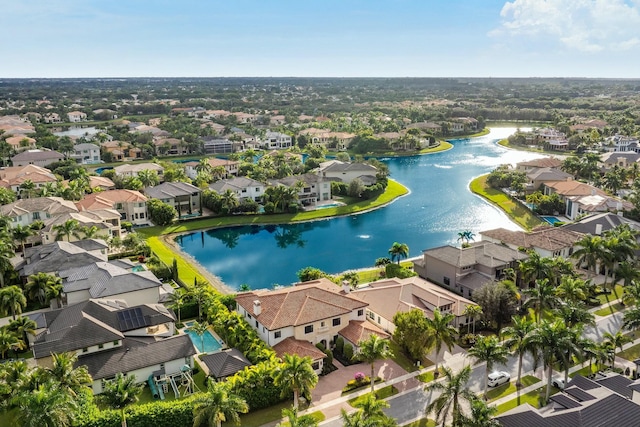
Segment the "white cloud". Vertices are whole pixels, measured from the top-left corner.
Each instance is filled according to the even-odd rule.
[[[522,36],[531,39],[551,39],[556,40],[569,49],[584,52],[597,52],[605,50],[615,51],[628,50],[639,46],[638,33],[640,26],[640,0],[515,0],[505,3],[501,11],[502,23],[489,35],[513,37]]]

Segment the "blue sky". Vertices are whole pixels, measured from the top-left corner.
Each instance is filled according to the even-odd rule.
[[[19,77],[251,76],[474,77],[585,77],[640,78],[640,0],[206,0],[0,0],[0,78]]]

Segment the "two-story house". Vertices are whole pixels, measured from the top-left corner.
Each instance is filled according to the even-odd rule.
[[[221,194],[228,190],[232,191],[237,195],[239,200],[250,199],[258,202],[261,201],[265,191],[265,185],[258,181],[245,177],[231,178],[233,179],[220,180],[209,185],[209,189]]]
[[[81,143],[73,146],[73,152],[71,155],[71,157],[81,164],[95,164],[101,162],[100,151],[100,147],[94,144],[88,143]]]
[[[20,186],[27,181],[33,182],[35,189],[41,188],[48,183],[56,183],[58,180],[56,176],[48,169],[34,165],[25,165],[27,166],[9,167],[0,169],[0,186],[10,189],[17,194],[20,195]]]
[[[598,188],[588,184],[575,181],[558,181],[554,182],[546,182],[542,187],[545,195],[558,194],[560,198],[565,204],[565,209],[563,213],[567,218],[573,220],[582,215],[591,213],[612,211],[615,212],[621,212],[633,209],[633,205],[629,202],[615,197],[610,196]]]
[[[155,171],[158,175],[161,181],[162,180],[164,169],[163,167],[155,163],[137,163],[135,164],[125,164],[117,166],[114,169],[116,176],[123,177],[137,177],[140,172],[144,170],[148,170]]]
[[[302,283],[294,286],[270,291],[264,290],[241,293],[236,296],[237,311],[259,335],[261,339],[275,350],[277,354],[292,353],[311,356],[314,362],[314,370],[319,373],[322,368],[322,360],[325,355],[314,346],[320,342],[327,349],[347,327],[350,336],[355,335],[350,329],[355,328],[363,329],[366,322],[366,309],[368,304],[349,293],[348,286],[344,289],[325,278],[314,281]],[[380,334],[387,336],[382,330]]]
[[[10,218],[12,227],[18,225],[27,226],[31,225],[34,221],[44,221],[65,214],[74,212],[77,213],[78,209],[72,201],[68,201],[58,197],[38,197],[18,200],[9,204],[0,206],[0,213]]]
[[[528,259],[527,254],[503,245],[485,241],[471,243],[467,248],[449,246],[445,246],[424,250],[422,258],[414,261],[414,269],[421,277],[446,288],[467,298],[471,299],[474,291],[486,284],[503,278],[505,268],[517,268],[519,262]]]
[[[291,176],[269,182],[272,186],[281,185],[297,189],[298,201],[304,206],[315,206],[318,201],[326,201],[331,199],[331,188],[330,181],[323,178],[322,176],[310,173],[306,173],[308,174]]]
[[[67,112],[68,121],[72,123],[80,122],[88,120],[87,119],[87,114],[83,112],[79,111],[72,111],[68,113]]]
[[[163,202],[175,207],[179,217],[185,215],[192,214],[195,212],[201,212],[201,191],[197,186],[182,182],[165,182],[153,187],[147,187],[144,191],[147,197],[161,200]]]
[[[222,167],[225,171],[225,178],[233,175],[233,176],[237,175],[240,162],[226,159],[212,158],[207,158],[207,164],[212,168],[217,168]],[[194,161],[183,163],[185,170],[186,175],[191,179],[196,179],[198,172],[200,162]]]
[[[75,203],[79,211],[88,211],[106,209],[114,209],[120,213],[121,217],[121,221],[128,221],[135,225],[147,225],[150,223],[147,212],[147,197],[135,190],[117,189],[87,195],[81,200]]]
[[[38,272],[51,273],[56,273],[61,270],[69,269],[86,266],[96,262],[106,262],[108,259],[108,245],[104,240],[98,239],[87,239],[69,242],[65,241],[57,241],[52,243],[26,248],[23,259],[17,264],[14,267],[21,277],[25,279],[29,276]]]
[[[286,134],[278,132],[266,132],[265,138],[262,142],[265,149],[286,149],[292,147],[292,137]]]
[[[45,167],[55,162],[58,162],[64,159],[64,155],[52,150],[42,150],[36,149],[34,150],[26,150],[12,157],[11,160],[14,167],[24,166],[32,164],[38,166]]]
[[[480,232],[481,240],[506,245],[515,250],[524,249],[529,250],[533,250],[542,257],[556,257],[560,256],[567,259],[572,255],[576,247],[576,244],[585,234],[569,230],[565,227],[546,227],[529,232],[523,231],[508,230],[503,228],[494,229]]]
[[[343,182],[347,184],[351,183],[356,178],[360,179],[365,185],[371,185],[376,183],[376,177],[378,170],[373,166],[363,163],[353,163],[343,162],[336,160],[330,160],[332,161],[322,162],[318,170],[319,175],[328,180],[335,180]]]

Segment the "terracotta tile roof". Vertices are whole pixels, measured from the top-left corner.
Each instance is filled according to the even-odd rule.
[[[114,188],[115,190],[115,185],[111,179],[105,177],[97,176],[90,176],[89,179],[89,184],[91,188],[100,187]]]
[[[112,208],[117,203],[146,202],[147,198],[138,191],[123,189],[119,189],[115,190],[110,190],[87,195],[76,204],[80,210],[90,210]]]
[[[551,251],[554,251],[573,246],[579,240],[583,237],[583,234],[560,227],[547,227],[533,232],[515,231],[500,228],[481,232],[482,235],[488,237],[493,240],[498,240],[507,244],[519,247],[530,248],[539,248]]]
[[[517,163],[517,167],[523,166],[524,167],[547,168],[558,168],[563,164],[562,160],[556,158],[548,157],[543,158],[535,159],[528,161]]]
[[[296,340],[293,336],[285,339],[273,347],[273,349],[278,357],[283,357],[286,353],[291,355],[295,354],[302,357],[310,357],[313,361],[323,359],[326,355],[311,343],[306,341]]]
[[[254,314],[253,306],[254,301],[259,300],[261,304],[261,313],[255,316],[260,323],[270,330],[280,329],[285,327],[303,325],[326,319],[332,318],[347,314],[359,308],[365,308],[368,304],[348,294],[343,294],[340,287],[325,279],[285,288],[272,291],[259,291],[239,294],[236,298],[238,305],[243,307],[249,313]]]
[[[367,321],[362,321],[350,320],[348,325],[339,332],[339,335],[343,336],[347,340],[354,344],[367,339],[372,335],[377,335],[381,338],[386,339],[390,338],[390,334],[385,332],[372,323]]]
[[[576,181],[556,181],[545,183],[546,186],[553,189],[557,193],[560,195],[569,196],[583,196],[595,194],[596,195],[606,196],[606,193],[596,187],[583,183]]]

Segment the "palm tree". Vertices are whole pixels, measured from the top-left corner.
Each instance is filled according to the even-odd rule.
[[[8,277],[14,269],[10,259],[14,257],[15,253],[13,244],[7,236],[3,236],[0,231],[0,288],[3,288],[5,286],[6,282],[5,276]],[[0,224],[0,230],[6,230],[10,227],[8,225]],[[3,217],[0,217],[0,221]]]
[[[16,336],[21,338],[25,344],[27,351],[30,347],[29,342],[27,334],[35,336],[35,332],[37,328],[37,323],[28,317],[22,316],[18,316],[15,320],[11,320],[7,326],[8,330],[16,334]]]
[[[584,280],[566,275],[561,277],[560,284],[555,288],[555,296],[569,302],[580,302],[585,300],[587,296],[586,284]]]
[[[370,364],[371,372],[370,380],[371,382],[371,393],[374,394],[375,374],[375,362],[380,359],[385,359],[391,357],[392,354],[388,347],[389,341],[381,338],[375,334],[371,334],[367,339],[359,341],[357,345],[359,351],[355,354],[354,359]]]
[[[136,384],[136,376],[126,376],[122,373],[118,373],[114,379],[104,383],[102,395],[101,393],[98,399],[115,410],[120,410],[122,427],[127,427],[125,408],[131,404],[137,402],[145,384]]]
[[[568,327],[573,327],[578,325],[585,326],[590,325],[595,326],[595,317],[587,308],[585,304],[581,302],[567,302],[560,305],[555,311],[558,317],[564,321]]]
[[[28,226],[18,224],[11,230],[13,239],[19,242],[21,246],[21,252],[24,258],[25,248],[25,244],[28,238],[36,234],[35,230]]]
[[[70,219],[61,224],[58,224],[52,227],[52,230],[56,232],[56,240],[63,240],[64,237],[66,237],[69,242],[72,235],[77,238],[80,238],[79,229],[79,221],[74,219]]]
[[[534,353],[534,350],[529,339],[530,333],[535,327],[533,321],[527,316],[520,317],[512,317],[512,326],[503,329],[502,334],[507,337],[503,345],[513,351],[518,355],[518,374],[516,384],[517,388],[521,386],[521,380],[523,360],[525,353]]]
[[[5,313],[10,312],[14,321],[17,314],[21,314],[23,309],[26,307],[26,299],[21,288],[15,285],[14,285],[3,288],[0,289],[0,309]]]
[[[239,414],[248,412],[249,407],[244,399],[232,393],[228,384],[219,382],[209,381],[206,393],[195,401],[194,410],[194,422],[192,426],[197,427],[204,424],[208,426],[214,426],[221,427],[222,422],[232,422],[237,425],[241,424]]]
[[[640,307],[636,306],[625,311],[623,318],[623,329],[628,330],[634,330],[640,328]]]
[[[25,288],[30,299],[33,300],[38,299],[41,305],[45,303],[46,293],[49,288],[59,284],[62,285],[62,279],[52,274],[40,272],[39,273],[33,274],[29,276]]]
[[[402,243],[394,242],[388,252],[390,254],[392,262],[397,259],[398,266],[402,258],[407,258],[409,254],[409,248],[407,244]]]
[[[66,393],[61,393],[56,383],[48,382],[44,384],[40,384],[35,390],[25,390],[19,393],[12,399],[12,403],[16,410],[16,420],[20,426],[27,427],[69,427],[73,425],[77,409],[77,405],[73,399]]]
[[[475,238],[475,234],[472,231],[468,230],[464,230],[466,231],[459,232],[458,235],[458,241],[462,241],[462,246],[464,247],[469,245],[469,242]]]
[[[524,303],[525,308],[533,307],[537,323],[539,323],[541,319],[541,313],[546,309],[554,308],[557,304],[557,300],[553,286],[550,284],[548,279],[541,279],[536,281],[536,286],[525,290],[524,293],[530,297]]]
[[[274,380],[275,385],[283,388],[285,392],[289,390],[293,391],[294,400],[293,407],[297,410],[299,395],[307,396],[316,385],[318,381],[318,376],[314,371],[312,365],[312,359],[309,357],[301,357],[297,355],[285,354],[282,359],[282,363],[275,373]]]
[[[49,283],[45,291],[45,297],[47,301],[56,300],[56,308],[62,308],[62,303],[63,303],[62,299],[64,291],[64,287],[62,281],[63,280],[56,280]]]
[[[480,336],[476,341],[475,345],[469,349],[468,354],[476,359],[476,365],[485,362],[484,389],[483,398],[487,400],[488,376],[495,363],[503,364],[507,363],[508,349],[502,345],[496,336]]]
[[[204,335],[207,331],[209,327],[209,326],[206,322],[200,323],[196,321],[194,321],[192,325],[189,328],[199,336],[201,343],[201,352],[204,352]]]
[[[578,260],[578,266],[585,264],[588,271],[593,271],[594,275],[596,274],[596,267],[599,260],[602,259],[602,254],[604,250],[602,238],[600,236],[586,235],[575,243],[579,248],[570,256]]]
[[[426,321],[428,328],[431,332],[429,348],[435,348],[435,375],[437,376],[439,372],[438,368],[439,356],[443,343],[451,351],[455,343],[455,339],[458,332],[451,324],[455,318],[455,315],[451,313],[442,314],[437,307],[433,312],[433,319],[426,317]]]
[[[461,422],[460,427],[499,427],[502,425],[492,417],[498,412],[497,406],[488,406],[482,399],[476,399],[471,402],[470,413],[469,417],[465,417]]]
[[[468,318],[471,318],[473,325],[473,332],[475,335],[475,323],[477,318],[482,315],[483,311],[481,306],[474,304],[468,304],[465,308],[462,314]],[[470,331],[470,326],[467,322],[467,333],[471,332]]]
[[[603,335],[604,340],[602,341],[605,343],[609,343],[609,344],[613,350],[613,354],[612,356],[613,362],[614,367],[615,365],[616,353],[616,349],[623,350],[623,345],[632,341],[628,336],[624,335],[621,331],[617,331],[616,334],[612,334],[609,332],[605,332]]]
[[[181,308],[185,306],[187,296],[183,288],[178,288],[170,295],[169,300],[169,308],[177,310],[177,316],[178,324],[181,324]]]
[[[435,418],[436,422],[442,425],[447,425],[447,419],[450,413],[452,417],[452,426],[460,426],[464,416],[460,407],[466,403],[468,404],[477,399],[477,395],[470,391],[467,384],[469,380],[471,372],[470,366],[466,365],[461,371],[456,374],[450,369],[446,367],[441,368],[445,379],[442,381],[434,381],[425,387],[425,391],[430,392],[440,392],[439,396],[430,402],[425,409],[426,416],[435,411]]]
[[[77,393],[81,388],[89,386],[92,382],[92,378],[88,372],[87,367],[83,365],[76,368],[74,367],[78,359],[78,354],[69,352],[67,353],[52,353],[52,366],[45,368],[48,375],[62,390],[68,393],[73,397],[76,397]]]
[[[0,355],[3,360],[9,351],[17,348],[21,348],[23,343],[17,335],[9,330],[5,327],[0,328]]]
[[[82,234],[83,235],[83,239],[91,239],[98,238],[105,239],[107,236],[100,234],[101,229],[96,226],[84,226],[79,228],[79,230]]]
[[[313,416],[309,415],[299,415],[297,409],[293,408],[290,409],[286,408],[282,410],[282,417],[285,418],[285,421],[278,424],[276,427],[318,427],[318,422]]]
[[[519,269],[523,277],[524,282],[529,285],[540,279],[548,278],[551,275],[552,263],[551,259],[546,257],[542,257],[536,252],[531,249],[528,253],[529,258],[519,262]]]
[[[155,186],[159,184],[159,178],[157,172],[154,170],[146,169],[138,172],[137,177],[142,184],[144,188]]]
[[[577,352],[577,344],[573,341],[575,336],[562,320],[556,320],[552,322],[543,319],[531,333],[530,339],[532,344],[536,350],[536,354],[542,359],[543,365],[547,370],[547,387],[545,396],[547,401],[551,390],[552,370],[555,363],[565,360],[567,354]]]
[[[36,190],[35,184],[29,179],[28,179],[23,182],[19,185],[20,191],[20,196],[26,198],[31,198],[35,192]]]

